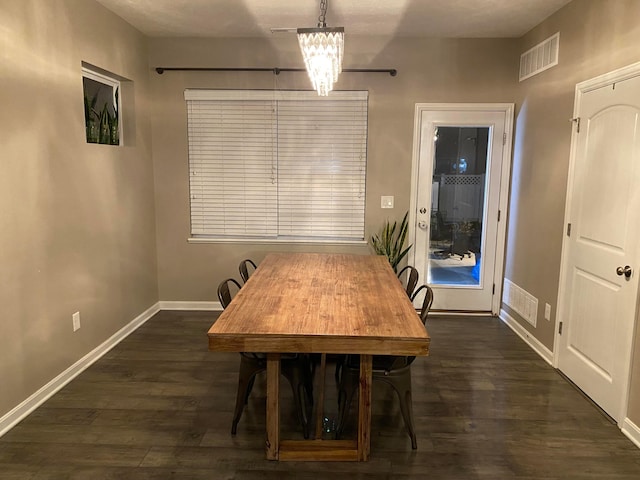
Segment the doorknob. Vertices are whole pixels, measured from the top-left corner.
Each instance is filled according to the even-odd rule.
[[[427,227],[427,222],[423,221],[419,221],[421,222],[418,222],[418,227],[422,229],[426,229]]]
[[[624,266],[626,267],[617,267],[616,272],[618,276],[622,276],[623,274],[626,278],[630,278],[632,274],[632,268],[628,265]]]

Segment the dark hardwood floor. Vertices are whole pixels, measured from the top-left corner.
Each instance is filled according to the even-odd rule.
[[[412,452],[395,397],[382,385],[374,383],[371,460],[366,463],[278,463],[264,460],[264,376],[257,381],[234,438],[230,433],[239,359],[238,354],[208,353],[206,333],[217,314],[185,312],[160,312],[0,439],[0,479],[335,479],[577,479],[636,480],[640,478],[640,450],[604,415],[497,319],[469,318],[433,318],[427,323],[432,340],[431,357],[417,359],[413,366],[414,411],[419,449]],[[289,387],[283,383],[283,437],[300,438],[291,407]],[[336,405],[331,367],[327,376],[327,417],[332,417]]]

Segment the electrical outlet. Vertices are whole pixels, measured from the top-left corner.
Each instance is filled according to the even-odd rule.
[[[81,313],[77,312],[72,315],[73,329],[74,332],[80,329],[81,324],[80,323],[80,314]]]
[[[550,304],[546,303],[545,306],[545,311],[544,316],[546,320],[550,320],[551,316],[551,308]]]

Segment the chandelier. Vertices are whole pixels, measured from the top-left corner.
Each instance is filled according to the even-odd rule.
[[[320,14],[317,28],[297,28],[297,34],[300,47],[304,60],[306,69],[314,88],[320,96],[327,96],[332,89],[342,70],[342,64],[344,44],[344,27],[327,28],[325,20],[328,0],[320,0]]]

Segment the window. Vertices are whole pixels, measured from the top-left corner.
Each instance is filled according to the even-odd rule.
[[[240,239],[265,239],[289,241],[362,241],[364,237],[364,218],[367,128],[367,92],[334,92],[328,97],[319,97],[315,92],[285,91],[185,90],[188,120],[191,211],[191,235],[195,238]]]

